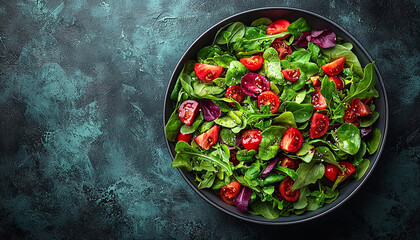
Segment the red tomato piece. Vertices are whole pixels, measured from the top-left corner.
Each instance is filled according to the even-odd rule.
[[[281,182],[279,186],[279,191],[281,195],[286,201],[293,202],[299,199],[300,194],[300,190],[298,189],[293,191],[292,189],[294,182],[293,178],[292,180],[289,176]]]
[[[226,94],[226,98],[230,98],[231,97],[236,101],[239,103],[242,103],[245,97],[241,87],[239,86],[231,86],[227,89]],[[235,104],[233,103],[229,103],[233,106],[235,106]]]
[[[239,182],[235,180],[227,185],[223,186],[220,191],[220,195],[223,201],[228,204],[230,205],[234,205],[235,202],[234,199],[239,193],[240,191],[241,185]]]
[[[325,170],[324,175],[326,177],[332,181],[335,182],[336,179],[339,172],[340,171],[341,171],[338,167],[332,164],[329,164],[325,166]]]
[[[297,81],[300,75],[300,71],[297,67],[296,69],[289,69],[281,70],[282,73],[284,77],[288,80],[293,81]]]
[[[342,79],[338,77],[334,76],[328,76],[328,77],[330,81],[334,81],[335,85],[336,85],[337,89],[342,90],[344,87],[344,83]]]
[[[215,125],[207,131],[201,134],[194,139],[197,144],[204,149],[207,150],[217,142],[219,133],[219,129],[218,125]]]
[[[191,125],[193,122],[196,115],[198,111],[198,102],[197,102],[193,100],[185,100],[180,106],[178,110],[179,114],[179,117],[182,122],[187,125]]]
[[[340,180],[343,181],[354,173],[356,172],[356,168],[349,162],[345,161],[341,161],[340,160],[339,165],[346,167],[345,168],[344,174],[340,171],[339,170],[338,177],[343,176],[345,176]]]
[[[258,106],[260,110],[262,104],[263,105],[270,105],[270,110],[272,114],[276,113],[280,105],[280,100],[278,96],[278,95],[271,91],[263,91],[258,97]]]
[[[291,152],[296,152],[301,146],[303,142],[303,137],[299,130],[295,128],[291,127],[292,128],[288,128],[283,135],[280,145],[280,146],[284,151]]]
[[[362,117],[371,114],[371,112],[370,108],[359,99],[357,98],[353,98],[355,99],[352,99],[351,107],[352,109],[355,113],[357,117]]]
[[[196,63],[194,69],[194,71],[196,75],[200,80],[205,81],[211,81],[219,77],[221,74],[223,70],[223,67],[219,66],[212,65],[199,63]]]
[[[284,32],[288,31],[287,30],[287,28],[290,24],[289,20],[281,19],[272,23],[267,27],[266,31],[267,35],[272,35]],[[283,37],[280,38],[283,39],[287,38],[290,34],[288,34]]]
[[[291,169],[296,171],[299,167],[299,161],[297,159],[293,159],[287,156],[284,156],[281,161],[281,162],[280,166],[289,168],[290,169]]]
[[[329,120],[327,116],[323,114],[319,113],[314,113],[311,121],[310,132],[310,137],[314,138],[318,138],[323,136],[327,131],[329,126]]]
[[[314,89],[315,88],[320,88],[321,86],[321,82],[319,78],[319,76],[313,76],[311,77],[310,78],[311,82],[312,81]]]
[[[315,88],[316,90],[312,95],[311,103],[313,104],[314,108],[314,109],[318,110],[322,110],[327,108],[327,105],[325,99],[322,95],[319,88]]]
[[[367,104],[371,102],[371,101],[375,99],[374,97],[367,97],[369,98],[362,99],[362,102],[365,104]]]
[[[282,60],[284,60],[287,55],[291,55],[293,51],[292,52],[292,47],[289,45],[288,45],[281,40],[281,38],[276,38],[270,46],[271,47],[275,48],[276,50],[279,54],[279,58]]]
[[[351,107],[346,110],[345,111],[344,118],[345,122],[352,123],[356,121],[357,119],[357,117],[355,113]]]
[[[260,145],[262,136],[261,135],[261,131],[258,129],[249,129],[251,130],[246,130],[242,132],[241,137],[241,142],[244,147],[249,151],[250,150],[258,150]]]
[[[262,65],[264,60],[262,56],[258,55],[247,58],[242,58],[241,57],[240,62],[244,65],[251,71],[255,71],[259,69]]]
[[[192,136],[192,134],[185,134],[179,133],[178,137],[177,138],[177,142],[182,141],[189,143],[190,140]]]
[[[230,149],[230,154],[229,161],[232,162],[233,165],[236,166],[239,164],[239,160],[236,157],[236,153],[238,152],[234,149],[232,149],[231,151]]]
[[[335,76],[342,72],[344,65],[345,61],[345,57],[343,56],[329,63],[322,66],[323,71],[328,75],[331,76]]]

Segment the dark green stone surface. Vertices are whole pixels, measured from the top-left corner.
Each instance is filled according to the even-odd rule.
[[[293,239],[322,236],[326,239],[419,239],[420,213],[419,159],[420,155],[420,96],[420,3],[415,1],[268,1],[263,4],[259,1],[169,1],[165,0],[149,1],[98,1],[78,0],[70,1],[22,0],[12,1],[0,0],[0,235],[0,239],[242,239],[278,238]],[[233,14],[249,9],[269,6],[292,6],[312,11],[335,21],[353,34],[375,59],[384,79],[390,104],[390,127],[385,150],[375,170],[361,190],[345,204],[327,215],[310,222],[291,226],[262,226],[238,220],[218,210],[200,198],[183,180],[177,169],[169,167],[171,160],[164,140],[162,120],[164,95],[171,73],[182,54],[200,34],[217,22]]]

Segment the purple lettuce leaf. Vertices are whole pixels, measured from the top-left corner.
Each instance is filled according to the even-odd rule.
[[[261,75],[256,73],[251,72],[242,77],[241,82],[241,88],[244,93],[252,97],[258,97],[258,95],[264,91],[270,90],[270,83],[265,77]]]
[[[361,137],[367,136],[372,130],[372,124],[371,126],[364,128],[360,128],[360,133]]]
[[[336,44],[336,37],[335,33],[327,29],[324,30],[311,32],[313,33],[312,34],[307,36],[306,39],[307,41],[312,42],[322,48],[327,48],[334,47]]]
[[[279,161],[279,158],[274,158],[276,159],[272,159],[265,169],[261,174],[260,176],[262,177],[266,177],[271,171]]]
[[[243,187],[241,191],[238,195],[235,200],[235,205],[238,210],[242,212],[248,212],[248,207],[250,199],[252,195],[252,191],[251,189],[247,187]]]
[[[221,115],[221,111],[219,107],[211,100],[208,99],[203,101],[200,104],[204,119],[209,122],[210,121],[212,121],[217,118]]]
[[[303,48],[307,48],[308,44],[308,40],[306,38],[309,34],[310,36],[310,31],[307,31],[303,32],[301,36],[299,38],[295,43],[296,46]]]

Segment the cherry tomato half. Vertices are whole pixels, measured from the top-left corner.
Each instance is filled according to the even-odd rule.
[[[342,181],[343,181],[354,173],[356,172],[356,168],[349,162],[345,161],[341,161],[340,160],[339,165],[346,167],[345,168],[344,174],[340,171],[339,170],[338,177],[345,175],[344,176],[341,180]]]
[[[288,80],[293,81],[297,81],[300,75],[300,71],[299,68],[295,68],[297,69],[289,69],[281,70],[282,73],[284,77]]]
[[[239,161],[236,156],[237,150],[233,149],[231,151],[230,149],[230,154],[229,161],[232,162],[233,165],[236,166],[239,164]]]
[[[311,77],[310,78],[311,82],[312,81],[314,89],[315,88],[320,88],[321,86],[321,82],[319,78],[319,76],[313,76]]]
[[[258,97],[258,106],[260,110],[262,104],[263,105],[270,105],[270,110],[272,114],[276,113],[280,105],[280,100],[278,96],[278,95],[271,91],[263,91]]]
[[[344,87],[344,83],[342,79],[338,77],[334,76],[328,76],[328,77],[330,81],[334,81],[335,85],[336,85],[337,89],[342,90]]]
[[[323,136],[327,131],[329,126],[329,120],[327,116],[323,114],[319,113],[314,113],[312,117],[310,129],[310,137],[314,138],[318,138]]]
[[[328,75],[331,76],[335,76],[342,72],[344,65],[345,61],[345,57],[343,56],[329,63],[322,66],[323,71]]]
[[[281,163],[280,166],[289,168],[290,169],[294,170],[296,171],[299,167],[299,161],[297,159],[293,159],[287,156],[285,156],[281,159]]]
[[[273,47],[279,54],[279,58],[282,60],[284,60],[287,55],[291,55],[292,53],[292,47],[289,45],[288,45],[281,40],[281,38],[277,38],[271,43],[270,47]]]
[[[284,19],[280,19],[272,23],[268,26],[266,31],[267,35],[272,35],[280,33],[285,32],[287,31],[287,27],[291,24],[290,23],[289,21]],[[291,34],[288,34],[281,38],[282,39],[288,38],[287,37]]]
[[[249,129],[251,130],[246,130],[242,132],[241,136],[241,140],[242,144],[248,151],[251,150],[258,150],[260,145],[262,136],[261,135],[261,131],[258,129]]]
[[[293,191],[292,189],[294,182],[293,178],[292,180],[289,176],[281,182],[279,186],[279,191],[281,195],[286,201],[293,202],[299,199],[300,194],[300,190],[298,189]]]
[[[234,205],[235,202],[234,199],[239,193],[240,191],[241,185],[239,182],[235,180],[227,185],[223,186],[220,191],[220,195],[223,201],[228,204],[230,205]]]
[[[240,61],[246,67],[251,71],[255,71],[259,69],[262,65],[264,60],[262,56],[258,55],[247,58],[241,58]]]
[[[303,142],[303,137],[299,130],[295,128],[291,127],[286,130],[282,137],[281,144],[280,142],[280,146],[284,151],[291,152],[296,152],[301,146]]]
[[[178,137],[177,138],[177,142],[182,141],[189,143],[190,140],[192,136],[192,134],[185,134],[179,133]]]
[[[197,144],[204,149],[207,150],[217,142],[219,134],[219,129],[218,125],[215,125],[207,131],[201,134],[194,139]]]
[[[194,71],[196,75],[200,80],[205,81],[211,81],[219,77],[221,74],[223,70],[223,67],[219,66],[212,65],[199,63],[196,63],[194,69]]]
[[[239,86],[231,86],[227,89],[226,94],[226,98],[230,98],[231,97],[240,104],[241,103],[242,103],[245,97],[241,87]],[[229,103],[233,106],[235,106],[235,104],[233,103]]]
[[[355,113],[357,117],[362,117],[371,114],[371,112],[370,108],[359,99],[357,98],[353,98],[355,99],[352,99],[351,107],[352,109]]]
[[[352,123],[356,121],[357,119],[357,117],[355,113],[351,107],[345,110],[344,118],[345,122]]]
[[[339,171],[341,171],[338,167],[332,164],[329,164],[325,166],[325,169],[324,176],[331,180],[331,181],[335,182],[336,179]]]
[[[179,117],[182,122],[187,125],[191,125],[193,123],[195,115],[197,114],[198,110],[198,102],[197,102],[193,100],[185,100],[180,106],[178,110],[179,114]]]
[[[314,108],[314,109],[318,110],[322,110],[327,108],[326,100],[325,99],[322,95],[319,88],[315,88],[316,90],[312,95],[311,103],[313,104]]]

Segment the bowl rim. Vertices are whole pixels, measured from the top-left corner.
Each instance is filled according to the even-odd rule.
[[[202,198],[216,208],[232,216],[249,222],[266,225],[287,225],[307,222],[325,215],[331,212],[345,203],[360,189],[371,174],[382,154],[386,141],[388,131],[389,115],[389,109],[385,85],[383,81],[378,68],[375,63],[375,70],[377,83],[381,84],[381,90],[380,95],[383,95],[384,102],[385,116],[381,116],[384,120],[384,130],[377,152],[377,156],[370,169],[367,170],[357,186],[343,200],[328,208],[318,214],[311,216],[305,218],[287,221],[275,221],[275,219],[263,219],[259,220],[245,217],[229,211],[208,198],[197,188],[189,180],[182,169],[177,168],[179,172],[190,187]],[[169,96],[171,83],[178,77],[175,75],[182,62],[193,46],[205,35],[210,31],[216,28],[220,28],[221,24],[226,24],[234,18],[238,16],[258,11],[271,10],[289,10],[311,15],[324,21],[332,25],[347,35],[347,37],[357,45],[370,62],[373,62],[373,59],[361,43],[349,32],[338,24],[328,18],[313,12],[299,8],[289,7],[264,7],[260,8],[255,8],[240,12],[223,19],[214,24],[193,41],[179,60],[172,72],[171,77],[166,90],[163,109],[163,130],[166,125],[166,119],[168,118],[166,110]],[[173,161],[175,157],[171,150],[170,144],[169,140],[165,136],[166,145]]]

